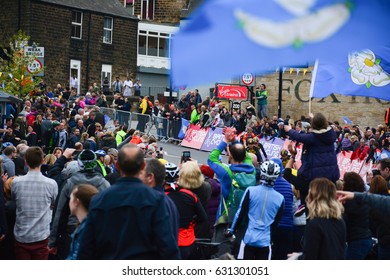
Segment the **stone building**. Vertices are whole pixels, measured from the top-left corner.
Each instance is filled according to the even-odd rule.
[[[312,80],[311,68],[304,70],[293,69],[290,75],[290,67],[280,76],[279,71],[269,75],[260,76],[256,76],[256,85],[266,84],[269,95],[269,99],[268,110],[270,115],[276,115],[280,112],[283,118],[289,115],[295,120],[299,119],[301,115],[308,116],[310,109],[312,113],[321,112],[327,117],[329,121],[339,121],[340,125],[344,125],[343,115],[360,126],[366,126],[375,127],[379,124],[384,124],[384,117],[386,109],[390,107],[390,102],[374,98],[347,96],[335,93],[323,99],[318,98],[314,98],[309,102],[310,87]],[[281,77],[281,102],[279,102],[279,97],[280,79]],[[245,107],[246,102],[242,107]]]
[[[101,85],[104,78],[108,78],[111,84],[115,77],[119,76],[123,79],[128,75],[135,76],[137,64],[137,39],[138,19],[117,0],[27,0],[11,1],[1,0],[1,6],[4,11],[0,19],[0,24],[2,28],[0,43],[6,44],[11,36],[20,29],[24,31],[31,37],[29,45],[35,42],[44,48],[44,79],[48,85],[55,85],[59,83],[69,87],[72,77],[77,77],[77,87],[80,92],[85,92],[91,84],[95,82]]]

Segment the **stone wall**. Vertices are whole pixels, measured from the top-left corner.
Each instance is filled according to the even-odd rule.
[[[124,79],[128,74],[135,78],[137,67],[137,38],[138,20],[113,17],[113,33],[112,44],[103,44],[103,29],[104,15],[99,13],[92,13],[83,11],[82,39],[71,39],[72,8],[32,1],[22,0],[21,26],[31,38],[29,43],[36,42],[45,49],[45,79],[47,84],[53,86],[60,82],[65,86],[69,85],[70,73],[70,59],[81,60],[81,81],[80,79],[81,92],[85,92],[90,84],[97,81],[100,85],[102,64],[112,64],[112,77],[119,76]],[[5,14],[1,19],[2,33],[0,43],[7,44],[7,39],[17,32],[18,12],[17,5],[12,6],[10,1],[3,1],[10,12]],[[5,36],[6,32],[12,35]]]
[[[364,126],[376,126],[379,124],[384,124],[384,118],[385,110],[389,107],[390,102],[372,98],[344,96],[339,94],[335,94],[322,99],[316,98],[312,99],[311,106],[312,113],[321,112],[331,121],[339,121],[342,126],[344,124],[342,116],[346,116],[355,123]],[[312,74],[310,70],[304,75],[302,70],[298,74],[294,71],[291,75],[288,70],[282,74],[282,106],[281,114],[283,118],[288,114],[294,119],[299,119],[301,115],[307,116],[309,112],[309,96]],[[277,114],[278,110],[279,82],[279,72],[266,76],[256,77],[256,84],[259,85],[262,83],[266,84],[269,95],[269,102],[268,109],[270,115]]]
[[[16,34],[19,28],[28,33],[29,28],[30,8],[30,0],[21,0],[19,1],[2,1],[1,4],[2,14],[0,17],[0,24],[1,28],[0,37],[0,45],[6,47],[11,37]],[[22,14],[22,15],[18,17],[18,12],[19,8]],[[20,7],[18,6],[20,2]]]
[[[113,31],[112,44],[103,44],[103,29],[104,15],[87,12],[83,12],[82,39],[71,39],[71,30],[72,10],[64,7],[38,3],[34,3],[33,9],[31,39],[45,47],[45,77],[47,84],[52,85],[59,83],[69,85],[70,67],[70,59],[81,60],[81,80],[79,81],[81,88],[81,92],[85,92],[94,81],[100,84],[102,64],[108,64],[112,65],[112,77],[119,76],[123,79],[128,75],[135,76],[136,71],[137,49],[137,36],[138,20],[118,18],[113,17]]]

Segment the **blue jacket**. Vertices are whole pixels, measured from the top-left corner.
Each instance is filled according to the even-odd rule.
[[[335,132],[330,126],[326,129],[320,130],[314,130],[310,133],[299,133],[294,130],[289,130],[288,134],[291,140],[303,143],[304,145],[302,153],[302,165],[298,171],[298,177],[303,180],[309,182],[316,178],[323,177],[327,178],[333,182],[336,182],[340,177],[340,173],[337,161],[337,156],[334,147],[334,143],[337,137]]]
[[[278,225],[278,228],[291,229],[293,228],[293,198],[294,196],[292,190],[292,186],[284,177],[283,179],[284,167],[282,161],[280,158],[274,158],[276,157],[269,159],[272,161],[278,164],[280,168],[280,172],[281,174],[276,180],[273,187],[278,192],[283,195],[284,199],[284,209],[282,217]]]
[[[283,214],[280,221],[278,225],[279,228],[287,228],[292,229],[293,227],[293,195],[292,188],[291,184],[284,179],[283,177],[279,176],[276,180],[274,185],[274,189],[284,197],[284,209]]]
[[[243,239],[245,244],[255,247],[266,247],[271,245],[271,227],[276,227],[282,215],[284,206],[284,200],[283,196],[271,187],[262,184],[257,186],[247,188],[241,202],[240,207],[236,213],[235,217],[231,226],[231,231],[236,230],[236,226],[241,224],[242,220],[247,216],[249,219],[248,226]]]
[[[255,173],[255,169],[252,163],[252,159],[248,153],[246,153],[246,157],[243,164],[232,164],[228,166],[224,164],[219,161],[219,157],[224,150],[228,147],[226,142],[222,141],[211,153],[208,160],[208,164],[215,173],[221,184],[221,192],[224,199],[228,200],[229,195],[232,190],[232,183],[233,173],[245,172],[249,174]],[[216,219],[218,219],[224,209],[222,199],[221,199]]]
[[[72,240],[70,245],[69,252],[67,259],[68,260],[77,260],[77,256],[79,251],[80,243],[81,238],[84,231],[86,220],[85,218],[72,234]]]
[[[119,260],[134,259],[179,259],[179,249],[170,225],[171,224],[166,222],[169,218],[164,195],[143,184],[138,178],[131,178],[127,177],[118,179],[114,185],[94,196],[91,202],[88,217],[79,250],[78,258],[91,260],[104,259],[115,259]]]

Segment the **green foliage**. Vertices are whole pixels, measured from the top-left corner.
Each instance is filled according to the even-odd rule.
[[[17,34],[13,35],[9,43],[9,47],[2,47],[2,48],[8,59],[4,59],[0,58],[0,84],[5,84],[5,91],[10,94],[12,94],[20,98],[24,98],[29,95],[40,82],[39,78],[33,76],[43,71],[43,69],[38,72],[33,74],[26,71],[27,65],[33,62],[36,57],[24,55],[24,46],[27,46],[30,38],[27,34],[20,29]]]

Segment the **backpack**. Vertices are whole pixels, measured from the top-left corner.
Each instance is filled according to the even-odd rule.
[[[256,173],[254,172],[250,174],[243,172],[239,172],[237,173],[233,173],[232,184],[227,202],[222,196],[222,199],[224,210],[222,214],[216,222],[216,225],[220,224],[225,223],[231,224],[233,221],[236,213],[240,205],[243,196],[245,192],[248,187],[256,185]]]
[[[148,100],[147,101],[147,105],[146,114],[147,114],[151,115],[152,113],[153,108],[154,106],[152,102]]]

